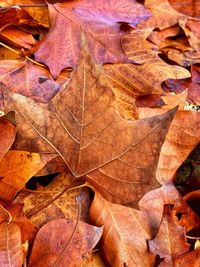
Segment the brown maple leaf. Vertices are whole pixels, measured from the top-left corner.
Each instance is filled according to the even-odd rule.
[[[135,0],[119,0],[121,1],[110,0],[96,1],[81,0],[77,1],[70,1],[63,3],[58,3],[53,5],[48,4],[50,15],[51,28],[43,43],[39,47],[35,54],[36,60],[45,63],[49,68],[53,78],[57,78],[62,69],[68,67],[74,67],[77,62],[80,50],[81,36],[81,31],[84,30],[87,38],[89,48],[94,58],[98,63],[113,62],[123,62],[127,60],[120,43],[120,38],[125,34],[120,29],[120,22],[129,23],[133,25],[138,23],[142,20],[144,20],[151,16],[151,13]]]
[[[55,96],[49,104],[39,104],[28,98],[17,94],[6,95],[7,91],[4,92],[4,101],[7,110],[14,109],[18,115],[16,117],[18,125],[18,137],[16,141],[16,147],[31,151],[42,151],[46,153],[53,153],[57,152],[65,162],[74,176],[78,178],[87,175],[87,180],[105,196],[108,200],[131,205],[137,205],[138,200],[148,191],[159,186],[155,178],[155,174],[159,157],[160,150],[169,126],[176,110],[172,110],[162,115],[143,120],[133,121],[124,120],[119,114],[113,93],[107,86],[103,72],[101,72],[101,66],[95,64],[86,50],[83,50],[77,67],[74,72],[68,85],[63,87],[61,91]]]

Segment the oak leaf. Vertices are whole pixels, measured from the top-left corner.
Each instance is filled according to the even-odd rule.
[[[174,262],[177,257],[189,251],[189,244],[186,243],[186,238],[184,234],[184,229],[183,227],[176,224],[173,219],[169,205],[165,205],[164,208],[163,215],[158,233],[154,239],[149,241],[149,245],[150,251],[156,255],[157,254],[162,258],[164,258],[164,262],[161,263],[160,266],[174,266]]]
[[[49,104],[42,104],[34,102],[32,99],[16,94],[10,93],[4,91],[4,99],[6,110],[14,109],[17,114],[16,118],[18,125],[18,137],[15,143],[15,147],[20,147],[26,150],[33,151],[42,151],[46,153],[53,153],[57,152],[65,162],[73,175],[77,178],[87,175],[87,180],[105,196],[109,200],[130,205],[137,206],[138,200],[148,191],[159,186],[155,178],[155,173],[160,151],[162,145],[169,126],[176,110],[172,110],[162,115],[143,120],[135,121],[128,121],[123,119],[119,114],[116,104],[113,92],[108,88],[101,67],[93,62],[87,51],[83,51],[77,67],[73,73],[68,84],[64,86]]]
[[[3,267],[9,266],[16,267],[21,267],[23,263],[23,253],[21,240],[21,236],[20,229],[16,224],[4,222],[0,224],[0,265]]]
[[[74,220],[68,219],[58,219],[49,222],[42,227],[39,231],[35,239],[29,263],[29,267],[49,266],[80,266],[86,256],[98,242],[102,234],[103,228],[101,227],[96,227],[79,221],[78,224]],[[45,241],[45,247],[44,244],[44,239]]]
[[[81,36],[81,32],[83,29],[87,37],[88,44],[92,55],[97,63],[114,62],[123,62],[127,60],[120,43],[120,38],[125,34],[120,29],[120,22],[129,23],[133,25],[138,24],[141,20],[145,20],[151,16],[150,12],[146,10],[143,6],[135,1],[125,0],[117,1],[113,0],[93,1],[80,0],[78,1],[70,1],[63,3],[59,3],[52,5],[48,3],[51,27],[49,32],[42,44],[39,46],[38,50],[35,54],[36,60],[42,62],[48,66],[54,79],[57,78],[62,69],[68,67],[74,67],[77,62],[80,50]],[[55,64],[56,57],[60,60]]]

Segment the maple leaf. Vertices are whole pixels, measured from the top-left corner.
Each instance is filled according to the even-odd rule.
[[[16,224],[12,223],[2,222],[0,225],[0,248],[1,246],[0,255],[0,265],[3,266],[8,266],[17,267],[22,266],[23,262],[23,252],[21,240],[21,234],[20,229]]]
[[[4,116],[0,117],[0,131],[1,135],[0,146],[0,161],[6,152],[7,152],[14,141],[16,132],[16,127],[6,118],[10,116],[9,115],[8,113],[7,116]]]
[[[173,220],[171,212],[169,205],[165,205],[164,207],[163,216],[158,233],[154,239],[149,241],[149,243],[150,251],[154,253],[155,255],[157,254],[162,258],[164,258],[164,264],[160,264],[163,266],[173,266],[173,264],[176,258],[181,255],[189,251],[189,244],[186,243],[186,239],[184,235],[184,228],[176,224]]]
[[[120,43],[120,38],[125,34],[120,29],[120,22],[126,22],[134,25],[150,17],[151,13],[143,8],[144,7],[136,1],[124,0],[119,1],[113,0],[103,0],[97,2],[85,0],[81,0],[77,1],[71,1],[64,3],[58,3],[53,5],[49,4],[48,5],[50,16],[51,27],[49,32],[42,44],[39,47],[35,54],[36,60],[42,62],[48,66],[53,78],[57,78],[62,69],[68,67],[74,67],[77,62],[80,50],[81,33],[82,29],[86,35],[89,48],[94,58],[98,63],[113,62],[123,62],[127,60]],[[59,57],[59,61],[55,65],[55,59]]]
[[[101,227],[97,227],[81,222],[76,223],[76,221],[69,219],[58,219],[49,222],[42,227],[39,231],[35,239],[30,259],[29,266],[39,267],[44,265],[47,266],[80,266],[83,261],[85,255],[91,251],[93,247],[97,244],[102,234],[103,228]],[[44,237],[46,241],[44,247]]]
[[[27,150],[32,151],[42,150],[46,153],[55,153],[55,151],[61,156],[74,176],[78,178],[86,175],[91,184],[110,200],[131,205],[137,205],[138,200],[147,192],[151,189],[159,186],[155,178],[155,173],[159,156],[160,150],[169,126],[176,110],[172,110],[163,115],[143,120],[135,121],[129,121],[125,120],[119,115],[113,93],[107,86],[101,67],[93,62],[87,51],[83,50],[77,67],[74,72],[68,85],[63,87],[48,105],[37,103],[30,99],[17,94],[5,95],[9,92],[4,91],[4,99],[6,110],[13,109],[17,112],[16,118],[18,125],[18,130],[19,136],[16,142],[16,147],[23,147]]]

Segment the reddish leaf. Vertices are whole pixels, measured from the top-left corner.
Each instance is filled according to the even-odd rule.
[[[98,242],[102,234],[103,229],[79,221],[75,233],[74,230],[77,222],[69,219],[57,219],[59,220],[54,220],[48,223],[41,228],[38,233],[35,240],[30,258],[29,267],[49,266],[56,266],[57,264],[60,266],[80,266],[86,254],[90,252],[92,249]]]
[[[16,132],[16,128],[15,127],[10,121],[6,119],[6,116],[2,116],[4,117],[0,117],[0,134],[1,132],[0,141],[0,161],[4,155],[8,150],[14,141]]]
[[[185,1],[179,0],[168,0],[172,7],[178,11],[179,12],[189,16],[198,17],[200,16],[200,7],[199,9],[200,1],[198,0],[183,0]]]
[[[34,65],[27,61],[11,60],[2,60],[0,63],[0,81],[7,87],[14,92],[30,97],[40,102],[48,102],[59,90],[61,86],[65,82],[69,75],[68,71],[62,73],[56,81],[53,80],[49,72],[45,69],[39,66]]]
[[[120,30],[120,26],[119,22],[123,22],[130,23],[135,25],[141,21],[150,17],[150,12],[145,10],[143,6],[136,1],[124,0],[119,1],[111,0],[96,1],[81,0],[77,1],[69,1],[65,3],[59,3],[52,5],[48,4],[50,15],[51,27],[48,35],[35,54],[36,60],[45,63],[50,69],[53,79],[57,78],[62,69],[68,67],[74,67],[77,62],[80,50],[81,31],[84,30],[87,37],[89,47],[93,56],[98,63],[113,62],[122,62],[126,60],[125,54],[124,54],[120,44],[120,39],[124,33]],[[59,57],[59,61],[55,65],[55,59]]]
[[[104,229],[101,243],[104,255],[111,266],[153,266],[153,256],[148,251],[147,244],[146,240],[150,238],[150,230],[146,228],[144,222],[146,219],[145,215],[140,211],[129,208],[123,206],[112,204],[101,197],[99,193],[95,192],[95,198],[92,204],[90,215],[93,222],[97,225],[103,225]]]
[[[16,267],[21,267],[23,262],[23,253],[21,239],[21,235],[19,227],[16,224],[12,223],[8,224],[7,222],[4,222],[0,224],[0,266],[5,267],[9,266]]]
[[[24,216],[23,209],[23,204],[19,203],[14,203],[10,205],[5,205],[5,209],[9,212],[12,217],[12,223],[14,223],[19,226],[21,233],[22,244],[23,242],[24,244],[27,240],[31,243],[33,243],[35,237],[38,230],[34,224],[28,219]]]
[[[91,184],[96,188],[108,199],[117,202],[137,206],[138,200],[148,191],[159,186],[155,178],[155,173],[161,147],[165,137],[168,128],[176,110],[172,110],[161,116],[154,117],[144,120],[130,122],[121,118],[117,109],[113,93],[107,86],[99,65],[95,65],[86,51],[83,51],[78,66],[74,72],[70,81],[53,99],[48,105],[40,104],[36,103],[32,100],[16,94],[12,94],[11,98],[4,95],[4,100],[7,109],[13,109],[17,111],[18,130],[19,134],[15,147],[23,147],[30,150],[50,152],[57,152],[63,159],[75,177],[80,177],[86,175]]]
[[[173,266],[178,267],[186,266],[199,267],[200,265],[200,250],[198,249],[194,251],[192,251],[189,253],[184,254],[180,256],[176,259],[174,264],[176,264]]]
[[[150,107],[163,106],[165,104],[161,97],[161,95],[157,94],[150,94],[152,95],[147,95],[141,96],[136,99],[136,106],[141,107]]]
[[[164,258],[164,263],[166,264],[160,264],[163,266],[173,266],[173,263],[177,257],[189,251],[189,246],[186,242],[186,239],[184,235],[184,228],[176,224],[173,220],[171,213],[170,207],[167,205],[164,206],[163,216],[158,233],[154,239],[149,241],[149,243],[150,251],[156,255],[157,254],[162,258]]]

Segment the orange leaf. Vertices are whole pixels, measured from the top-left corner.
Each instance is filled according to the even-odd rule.
[[[16,129],[14,125],[7,119],[6,120],[6,116],[2,116],[4,117],[0,117],[0,134],[1,132],[0,141],[0,161],[4,155],[8,150],[14,141],[16,132]]]
[[[29,267],[49,266],[80,266],[84,259],[85,255],[91,251],[93,247],[97,244],[102,234],[103,228],[93,226],[79,221],[74,234],[73,233],[74,229],[76,225],[76,221],[69,219],[58,219],[49,222],[40,229],[36,237],[33,247],[29,263]],[[43,244],[45,239],[45,245]]]
[[[0,181],[0,198],[6,201],[12,201],[15,196],[19,190],[23,188],[28,180],[33,176],[41,169],[43,168],[47,161],[48,161],[53,157],[50,155],[47,157],[38,155],[39,154],[22,151],[18,151],[10,150],[5,155],[0,162],[0,177],[3,177]]]
[[[114,96],[111,90],[108,88],[100,66],[94,63],[87,51],[83,51],[77,67],[73,73],[70,81],[53,99],[49,104],[39,104],[30,99],[20,95],[10,93],[10,97],[4,93],[4,101],[7,109],[13,109],[17,111],[18,132],[20,137],[15,143],[16,147],[24,147],[25,150],[35,151],[56,152],[61,156],[74,176],[78,178],[87,175],[88,181],[104,195],[109,200],[130,205],[136,206],[139,199],[148,191],[159,186],[155,178],[155,174],[160,151],[162,145],[169,126],[176,110],[172,110],[160,116],[138,121],[129,121],[125,120],[119,115]]]
[[[95,198],[92,204],[90,214],[91,219],[97,226],[103,225],[104,229],[102,238],[101,243],[104,255],[111,266],[152,266],[154,258],[152,254],[148,252],[146,240],[150,238],[150,230],[147,225],[145,227],[145,222],[146,218],[145,214],[140,211],[108,202],[104,199],[101,196],[98,192],[95,192]]]
[[[177,257],[189,251],[189,244],[186,243],[186,239],[184,235],[184,228],[174,223],[171,213],[171,211],[169,205],[165,205],[164,207],[163,216],[158,233],[154,239],[149,241],[149,243],[150,251],[156,255],[157,254],[162,258],[164,258],[164,263],[167,265],[161,265],[164,266],[173,266],[173,263]]]

